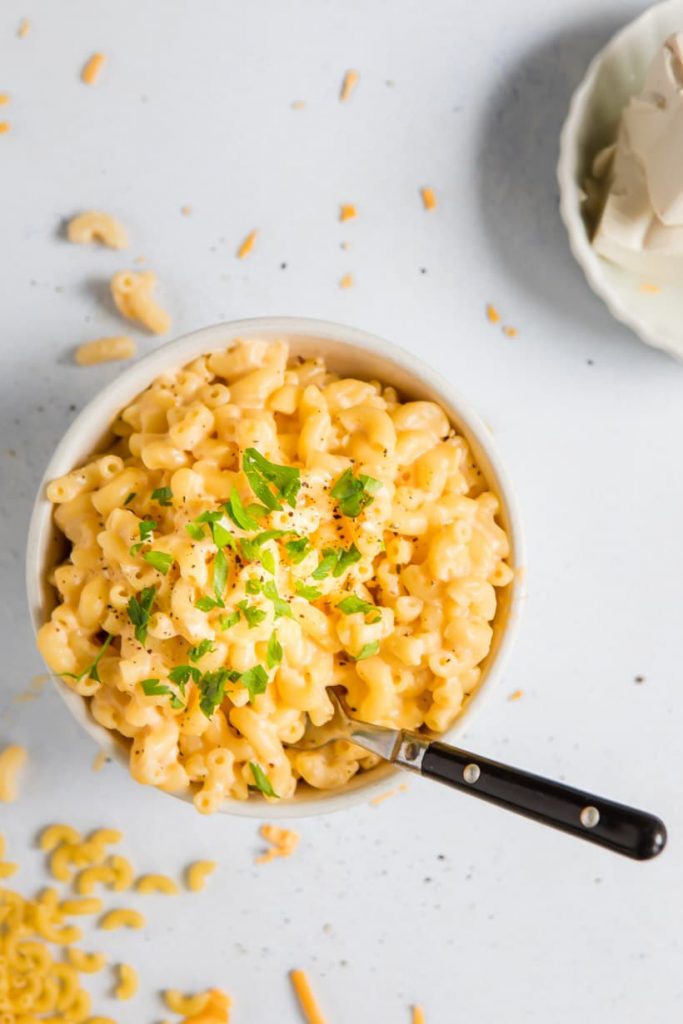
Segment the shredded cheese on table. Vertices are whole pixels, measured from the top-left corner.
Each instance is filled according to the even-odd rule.
[[[357,217],[357,207],[353,204],[342,204],[340,207],[340,211],[339,218],[340,222],[344,222],[353,219]]]
[[[386,800],[396,795],[397,793],[407,791],[408,787],[407,784],[401,784],[400,786],[382,793],[370,800],[370,804],[374,806],[378,806]]]
[[[350,69],[345,74],[341,87],[339,98],[341,102],[348,102],[359,81],[360,75],[356,70]]]
[[[4,122],[0,122],[0,134],[2,134],[6,133],[10,131],[10,126],[9,122],[3,121]]]
[[[424,209],[430,211],[436,208],[437,204],[435,193],[431,187],[426,186],[421,189],[421,193]]]
[[[90,85],[95,84],[99,77],[106,61],[106,56],[101,53],[94,53],[88,60],[83,68],[81,75],[81,79],[85,84]]]
[[[0,802],[15,802],[19,795],[19,777],[28,757],[26,748],[20,745],[14,744],[6,747],[0,754]]]
[[[31,23],[29,19],[23,18],[20,23],[18,28],[17,33],[18,38],[23,39],[27,37],[30,31]]]
[[[256,859],[256,864],[267,863],[278,857],[288,857],[294,852],[300,841],[300,835],[294,831],[267,824],[263,824],[260,829],[260,834],[272,846]]]
[[[290,972],[290,979],[307,1024],[326,1024],[326,1020],[321,1011],[313,994],[308,977],[304,971],[296,969]]]
[[[495,306],[489,303],[486,307],[486,314],[487,318],[490,323],[495,324],[499,323],[501,319],[500,314]]]
[[[518,329],[512,326],[507,325],[503,327],[503,333],[506,337],[510,338],[514,338],[518,336]]]
[[[340,288],[345,289],[352,287],[354,283],[354,279],[352,273],[347,273],[340,279],[339,284]]]
[[[0,106],[5,105],[9,103],[11,98],[9,93],[0,93]]]
[[[237,258],[242,259],[246,257],[252,250],[254,246],[258,233],[257,229],[253,229],[244,239],[237,251]]]
[[[523,690],[519,689],[510,694],[509,701],[516,701],[520,699],[523,695]]]
[[[412,1013],[412,1024],[426,1024],[424,1012],[421,1006],[415,1005],[417,1006],[413,1006]]]

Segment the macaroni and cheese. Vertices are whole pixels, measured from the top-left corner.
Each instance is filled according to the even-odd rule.
[[[269,800],[292,797],[301,781],[321,790],[337,787],[378,762],[376,757],[341,739],[315,751],[294,749],[309,720],[319,726],[333,715],[328,687],[341,686],[358,718],[390,727],[446,731],[477,684],[492,641],[497,594],[512,579],[507,535],[497,520],[499,506],[465,442],[436,403],[401,400],[394,389],[373,381],[338,378],[318,359],[289,358],[287,343],[256,340],[211,353],[160,377],[117,416],[109,449],[48,486],[56,523],[70,545],[69,558],[51,574],[60,601],[39,632],[38,645],[51,669],[88,701],[95,721],[129,741],[131,773],[137,781],[175,792],[191,792],[198,811],[212,813],[228,798],[243,800],[257,789]]]

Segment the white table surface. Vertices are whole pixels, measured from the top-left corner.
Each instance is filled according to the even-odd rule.
[[[142,869],[176,871],[195,856],[216,856],[222,864],[203,897],[146,898],[151,923],[143,934],[97,936],[97,944],[143,968],[143,991],[133,1005],[100,1004],[122,1024],[159,1019],[158,988],[223,985],[235,996],[234,1024],[293,1024],[300,1020],[285,974],[293,965],[307,969],[331,1024],[408,1023],[410,1003],[423,1003],[429,1024],[489,1021],[603,1024],[677,1020],[683,1007],[681,850],[683,531],[683,367],[644,346],[611,319],[572,263],[558,215],[554,172],[558,134],[571,92],[590,57],[614,29],[642,8],[630,0],[595,5],[594,0],[455,3],[451,0],[202,0],[69,0],[3,0],[0,12],[0,91],[9,90],[11,133],[0,137],[2,348],[0,383],[2,639],[0,742],[26,742],[32,757],[20,803],[0,807],[0,825],[23,869],[16,883],[29,889],[43,878],[32,840],[39,826],[59,818],[87,828],[106,823],[126,829],[126,849]],[[669,825],[670,845],[659,861],[630,862],[421,781],[386,803],[300,823],[301,847],[291,859],[256,867],[257,823],[223,817],[205,820],[177,802],[137,786],[113,765],[92,774],[93,746],[49,690],[34,702],[15,702],[41,668],[24,605],[23,552],[29,507],[47,456],[79,407],[118,372],[115,365],[80,370],[69,358],[75,344],[122,328],[105,295],[107,277],[141,255],[156,272],[177,334],[223,319],[281,313],[323,317],[364,326],[422,355],[460,387],[493,428],[518,493],[528,544],[528,594],[521,634],[504,679],[466,735],[471,748],[657,811]],[[68,246],[59,235],[63,217],[94,206],[121,216],[135,240],[129,253]],[[98,86],[80,83],[80,66],[95,49],[110,57]],[[484,319],[485,303],[494,302],[520,335],[511,341]],[[348,67],[361,71],[360,85],[346,106],[336,96]],[[249,260],[235,260],[238,242],[255,226],[261,234]],[[424,213],[417,190],[426,183],[436,189],[438,210]],[[359,205],[356,222],[337,223],[340,202]],[[15,38],[20,17],[33,21],[28,38]],[[337,287],[345,272],[354,273],[355,288]],[[141,353],[157,343],[141,337]]]

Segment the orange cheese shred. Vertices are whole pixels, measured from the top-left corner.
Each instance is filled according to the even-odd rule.
[[[301,970],[292,970],[290,973],[290,979],[307,1024],[326,1024],[326,1021],[320,1009],[314,996],[307,976],[305,972]]]
[[[352,273],[347,273],[340,279],[339,283],[339,287],[343,289],[347,289],[352,287],[354,283],[354,279]]]
[[[421,1006],[415,1005],[412,1009],[412,1024],[425,1024],[425,1017],[424,1012]]]
[[[94,53],[88,60],[84,66],[81,74],[81,78],[84,83],[88,85],[94,85],[99,77],[106,61],[106,56],[101,53]]]
[[[271,845],[269,849],[257,858],[256,863],[267,863],[278,857],[290,857],[299,844],[300,836],[294,831],[267,824],[263,824],[260,829],[261,836]]]
[[[0,106],[5,105],[9,103],[11,98],[9,93],[0,93]]]
[[[518,329],[512,326],[507,325],[503,327],[503,334],[508,338],[516,338],[518,335]]]
[[[656,294],[660,292],[661,288],[657,285],[653,283],[648,282],[644,282],[639,286],[639,290],[644,293],[652,294]]]
[[[347,102],[350,98],[359,81],[360,75],[356,70],[350,69],[346,73],[342,82],[339,98],[341,102]]]
[[[4,122],[0,122],[0,134],[2,134],[6,133],[10,131],[10,126],[9,122],[3,121]]]
[[[500,314],[495,306],[489,303],[486,307],[486,314],[487,318],[490,323],[495,324],[499,323],[501,319]]]
[[[258,234],[258,230],[254,229],[247,235],[241,244],[237,252],[237,258],[242,259],[249,255],[253,248]]]
[[[353,219],[357,218],[357,207],[353,204],[342,204],[340,207],[340,211],[339,218],[340,222],[344,222]]]
[[[424,209],[430,211],[436,208],[437,202],[435,194],[432,188],[427,186],[421,189],[421,193]]]
[[[20,23],[18,28],[17,33],[18,38],[22,39],[26,38],[29,33],[31,27],[31,23],[28,18],[23,18]]]
[[[518,689],[513,692],[509,697],[509,701],[516,701],[520,699],[523,695],[524,690]]]

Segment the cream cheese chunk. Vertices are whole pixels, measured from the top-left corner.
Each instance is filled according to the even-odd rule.
[[[593,246],[599,254],[626,269],[664,281],[683,281],[683,32],[668,38],[657,54],[648,72],[643,90],[639,96],[633,97],[623,113],[616,144],[598,154],[593,164],[592,176],[602,184],[604,205],[593,239]]]

